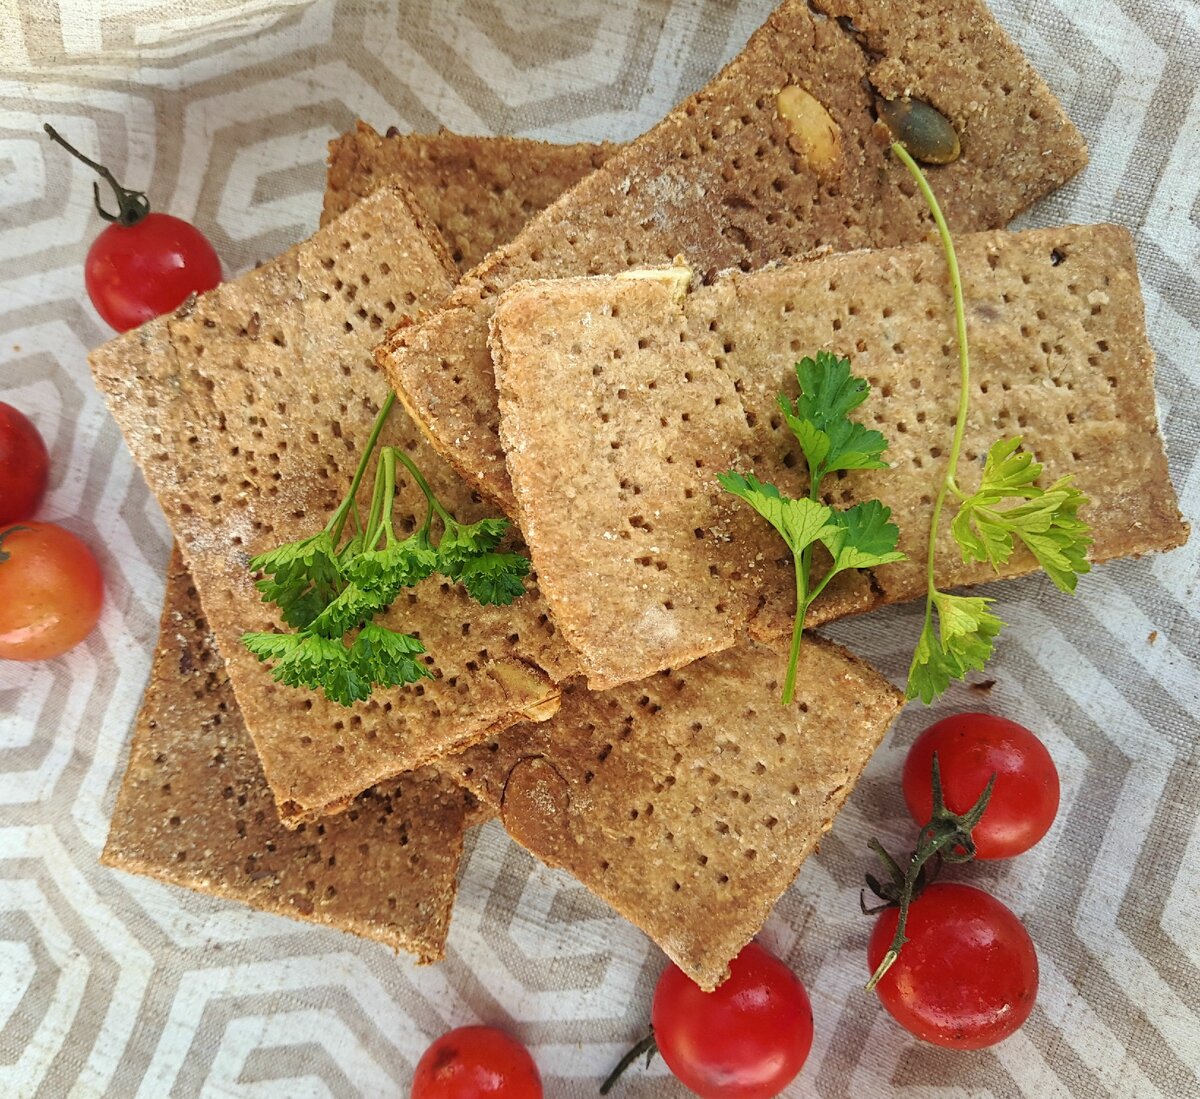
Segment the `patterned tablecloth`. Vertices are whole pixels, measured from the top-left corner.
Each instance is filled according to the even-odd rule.
[[[729,59],[770,10],[770,0],[428,0],[299,3],[281,0],[0,0],[0,397],[30,412],[52,448],[52,486],[44,514],[79,532],[101,553],[109,599],[98,631],[68,657],[38,665],[0,664],[0,1096],[404,1096],[414,1060],[437,1032],[477,1019],[513,1027],[532,1047],[552,1096],[584,1096],[643,1026],[662,955],[565,875],[545,870],[491,825],[471,835],[445,964],[423,970],[379,946],[100,868],[97,862],[155,640],[170,534],[89,378],[84,353],[110,335],[82,293],[82,257],[95,231],[90,177],[39,134],[46,118],[88,149],[101,148],[119,176],[207,230],[233,273],[307,235],[318,222],[326,141],[361,117],[377,126],[529,135],[559,141],[633,138]],[[1042,991],[1030,1022],[995,1050],[960,1055],[916,1044],[861,990],[867,922],[856,911],[870,834],[899,850],[912,838],[897,783],[904,750],[931,715],[910,706],[821,849],[777,908],[764,936],[805,979],[817,1014],[815,1050],[792,1094],[830,1096],[1200,1096],[1200,850],[1198,537],[1182,552],[1100,568],[1070,601],[1037,578],[1003,587],[1004,614],[1013,624],[993,665],[990,696],[953,690],[935,712],[983,706],[1028,724],[1048,741],[1065,782],[1062,808],[1049,839],[1018,861],[969,871],[1023,916],[1040,950]],[[1087,172],[1031,213],[1029,223],[1116,220],[1137,238],[1170,469],[1192,523],[1200,516],[1200,5],[1194,0],[993,0],[993,8],[1083,129],[1093,156]],[[901,607],[829,631],[900,681],[917,627],[917,611]],[[680,1095],[658,1064],[625,1085],[627,1096]]]

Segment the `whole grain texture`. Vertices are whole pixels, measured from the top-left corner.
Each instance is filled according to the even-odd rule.
[[[812,608],[810,623],[923,595],[931,506],[946,467],[959,394],[958,356],[946,264],[938,245],[922,244],[886,251],[827,255],[749,274],[734,273],[680,296],[674,271],[652,278],[602,277],[529,283],[506,293],[494,318],[504,442],[522,524],[553,617],[596,689],[634,680],[732,645],[743,635],[770,640],[789,633],[795,605],[792,561],[780,537],[753,510],[720,488],[715,475],[728,468],[754,473],[792,497],[807,494],[806,462],[776,403],[779,392],[796,395],[795,361],[824,348],[849,356],[854,372],[869,379],[872,394],[855,415],[887,438],[889,470],[848,472],[825,492],[826,502],[839,508],[876,497],[892,509],[907,561],[858,574]],[[957,243],[968,313],[973,385],[958,485],[973,492],[990,444],[1017,435],[1045,466],[1043,484],[1070,473],[1089,500],[1081,513],[1092,528],[1094,562],[1173,548],[1186,539],[1156,422],[1152,351],[1146,337],[1132,241],[1118,226],[965,234]],[[951,506],[938,533],[937,577],[942,590],[995,578],[990,564],[964,562],[950,531]],[[1000,572],[1013,577],[1037,567],[1022,550]]]
[[[546,716],[558,706],[557,680],[573,669],[534,590],[509,608],[481,607],[456,586],[432,578],[402,595],[382,621],[421,635],[435,679],[406,689],[377,690],[370,700],[346,710],[307,690],[280,686],[239,641],[243,632],[278,627],[275,609],[262,603],[247,564],[258,553],[321,529],[348,487],[388,385],[369,353],[385,328],[443,299],[456,273],[438,238],[398,185],[387,185],[283,256],[92,352],[94,376],[175,532],[230,675],[236,697],[285,821],[292,823],[345,808],[356,793],[519,721]],[[382,441],[405,448],[421,466],[443,502],[464,522],[489,512],[426,443],[398,407],[388,422]],[[398,493],[397,519],[424,513],[424,497],[407,482]]]
[[[329,142],[329,165],[321,224],[327,223],[374,190],[381,180],[394,176],[402,182],[439,230],[460,270],[470,269],[494,248],[514,238],[527,221],[604,162],[616,147],[606,144],[556,144],[510,137],[474,137],[443,131],[433,134],[391,133],[383,137],[361,120],[354,129]]]
[[[500,813],[510,835],[539,858],[569,872],[647,934],[700,986],[710,990],[726,978],[728,963],[761,926],[843,804],[901,706],[901,696],[878,673],[838,647],[811,637],[801,654],[796,705],[782,708],[777,700],[785,662],[780,652],[750,644],[612,691],[593,693],[576,684],[566,687],[560,712],[542,725],[518,727],[463,754],[454,775]]]
[[[443,957],[461,852],[466,791],[431,770],[408,774],[362,794],[338,817],[288,830],[278,819],[273,798],[188,572],[176,550],[170,564],[158,647],[152,664],[150,685],[135,724],[127,771],[119,792],[102,861],[111,866],[268,911],[348,931],[412,953],[423,963]]]
[[[443,309],[418,326],[398,331],[378,353],[402,399],[445,458],[506,509],[515,506],[498,433],[495,384],[486,326],[500,292],[520,280],[607,273],[664,262],[683,252],[704,276],[726,268],[749,268],[828,246],[839,250],[886,246],[921,239],[929,228],[927,211],[903,167],[889,157],[875,130],[874,100],[908,94],[928,102],[952,122],[961,141],[961,157],[934,171],[934,183],[954,230],[997,228],[1079,171],[1087,159],[1083,142],[1048,89],[978,0],[786,0],[719,76],[530,222],[512,243],[492,254],[466,277]],[[798,130],[795,89],[816,102]]]

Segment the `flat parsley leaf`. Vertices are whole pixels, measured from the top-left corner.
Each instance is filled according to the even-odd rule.
[[[833,511],[830,507],[809,498],[796,499],[785,497],[774,484],[759,481],[752,473],[744,475],[733,470],[718,474],[717,479],[723,488],[747,502],[777,530],[795,556],[820,539],[830,527]]]
[[[866,380],[851,374],[849,360],[823,350],[795,365],[802,394],[793,402],[781,394],[779,404],[808,461],[810,476],[809,497],[788,498],[774,484],[731,470],[717,475],[721,486],[753,507],[781,535],[793,555],[797,590],[797,610],[782,700],[787,705],[794,696],[797,663],[807,611],[833,577],[844,570],[875,567],[905,558],[896,548],[900,530],[890,521],[891,511],[877,500],[866,501],[840,512],[820,501],[821,479],[838,470],[888,468],[879,456],[888,447],[883,435],[849,419],[849,413],[863,403],[870,390]],[[812,547],[819,542],[828,549],[833,561],[818,583],[812,581]]]
[[[852,374],[849,360],[822,349],[812,358],[806,357],[796,364],[797,379],[801,392],[794,402],[780,394],[779,404],[789,426],[798,439],[808,464],[811,484],[817,485],[828,474],[839,470],[888,468],[880,456],[888,445],[883,435],[849,418],[849,414],[866,400],[870,387],[866,379]]]
[[[906,689],[906,698],[919,698],[927,704],[945,691],[952,680],[961,679],[971,670],[981,670],[992,653],[993,642],[1005,623],[987,609],[994,599],[953,595],[934,590],[932,594],[932,609],[936,610],[938,629],[934,629],[932,613],[928,614],[911,663]]]
[[[1019,452],[1021,438],[996,441],[989,450],[979,490],[969,497],[959,490],[955,480],[972,389],[963,286],[952,235],[925,174],[900,141],[892,141],[891,151],[912,174],[939,231],[949,277],[959,350],[959,405],[947,465],[931,512],[925,623],[911,666],[906,695],[930,701],[969,670],[980,670],[1003,623],[986,609],[988,600],[946,595],[935,587],[935,555],[943,502],[952,490],[962,501],[951,526],[965,561],[988,561],[997,570],[1009,560],[1018,538],[1062,591],[1073,592],[1079,575],[1090,570],[1085,554],[1091,542],[1088,526],[1076,514],[1086,500],[1066,476],[1044,491],[1036,483],[1043,469],[1028,452]],[[940,635],[933,631],[935,610],[940,624]],[[1015,506],[999,508],[1004,501],[1019,501]]]
[[[831,532],[822,536],[822,540],[834,558],[833,571],[872,568],[901,560],[906,556],[896,549],[900,529],[890,521],[891,510],[875,498],[833,513]]]
[[[987,561],[997,570],[1008,561],[1014,549],[1014,538],[1021,540],[1060,590],[1074,592],[1078,576],[1091,570],[1085,554],[1092,540],[1088,526],[1078,518],[1078,509],[1088,501],[1067,476],[1045,491],[1035,484],[1044,469],[1029,452],[1019,451],[1021,437],[996,442],[990,449],[978,491],[963,500],[951,528],[966,560]],[[1010,500],[1024,501],[1006,509],[996,506]]]

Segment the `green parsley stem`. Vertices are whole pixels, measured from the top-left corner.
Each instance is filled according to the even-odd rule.
[[[391,546],[397,541],[393,526],[393,509],[392,504],[395,495],[396,473],[396,456],[398,452],[397,448],[387,446],[382,453],[381,458],[385,482],[384,499],[388,502],[381,518],[381,533],[386,535],[386,545]]]
[[[964,299],[960,272],[950,231],[938,202],[923,172],[900,142],[892,142],[891,151],[909,170],[930,210],[938,230],[948,267],[953,297],[960,365],[960,390],[956,421],[946,472],[935,499],[931,521],[927,561],[927,595],[925,615],[925,629],[930,628],[932,622],[933,594],[936,589],[935,569],[937,537],[945,499],[952,486],[957,493],[955,477],[964,436],[968,410],[970,370]]]
[[[371,502],[365,527],[364,549],[373,549],[378,541],[382,517],[391,506],[392,498],[386,494],[386,479],[382,474],[385,463],[386,453],[390,448],[385,447],[381,452],[374,482]]]
[[[805,614],[807,614],[808,607],[812,605],[825,589],[828,584],[837,573],[837,569],[831,566],[822,579],[809,594],[805,603]]]
[[[792,638],[787,671],[781,701],[784,706],[793,702],[797,673],[798,657],[802,642],[804,625],[808,609],[824,589],[833,574],[832,568],[812,592],[807,592],[812,573],[812,560],[814,547],[810,544],[802,550],[799,559],[795,560],[797,595],[797,612]],[[809,463],[810,479],[809,498],[817,503],[821,503],[820,484],[825,474],[824,470]]]
[[[380,409],[364,448],[346,497],[330,519],[327,528],[335,545],[339,542],[348,516],[353,508],[356,512],[356,499],[358,491],[386,420],[396,400],[396,393],[389,391]]]
[[[804,550],[799,557],[794,557],[794,563],[798,606],[792,636],[787,670],[781,700],[782,705],[790,705],[794,698],[799,653],[802,641],[804,622],[810,600],[807,595],[808,567],[805,559],[808,551]]]
[[[439,501],[421,472],[407,455],[402,451],[396,450],[397,457],[413,477],[419,487],[426,497],[430,505],[436,512],[448,529],[458,525],[453,516],[449,514]]]

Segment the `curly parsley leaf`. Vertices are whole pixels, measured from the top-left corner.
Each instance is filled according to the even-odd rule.
[[[530,562],[521,555],[514,553],[488,553],[471,559],[459,568],[456,578],[476,601],[484,605],[509,605],[525,591],[524,580],[530,569]]]
[[[840,470],[888,468],[881,456],[888,444],[883,435],[850,418],[849,414],[866,400],[870,387],[866,379],[852,374],[849,359],[821,349],[814,357],[803,358],[795,367],[801,394],[793,401],[780,394],[778,401],[785,418],[800,444],[808,465],[811,483],[817,486],[827,474]]]
[[[311,633],[330,639],[339,639],[352,630],[369,621],[377,614],[389,606],[399,589],[375,590],[364,589],[355,582],[350,582],[343,590],[306,628]]]
[[[339,640],[304,632],[296,634],[249,633],[241,638],[246,647],[262,661],[273,660],[272,678],[285,685],[321,690],[332,701],[348,706],[370,696],[372,683],[356,666],[346,646]]]
[[[402,541],[398,541],[379,549],[360,551],[345,567],[346,575],[362,588],[382,593],[391,592],[385,603],[389,605],[402,588],[414,586],[432,574],[438,566],[438,552],[430,545],[426,532],[420,531]]]
[[[510,527],[508,521],[501,518],[487,518],[473,524],[450,524],[437,545],[438,561],[438,570],[451,579],[457,579],[460,569],[470,561],[495,550]]]
[[[952,680],[962,679],[970,670],[981,670],[991,655],[994,640],[1005,623],[987,609],[992,600],[988,598],[961,596],[934,591],[932,595],[932,607],[936,612],[938,628],[934,627],[932,614],[928,614],[911,663],[905,697],[929,703],[945,691]]]
[[[282,545],[250,560],[250,569],[265,574],[256,584],[265,601],[275,603],[280,609],[284,621],[291,626],[304,629],[336,597],[344,584],[341,562],[329,531],[325,530],[315,535]]]
[[[421,641],[414,636],[397,632],[370,622],[358,634],[351,648],[352,655],[358,667],[374,682],[382,685],[399,686],[413,683],[423,678],[432,678],[433,674],[424,663],[416,659],[426,651]]]
[[[458,582],[480,603],[508,605],[523,593],[530,562],[519,554],[497,550],[510,525],[504,518],[489,518],[461,525],[442,505],[413,461],[396,447],[381,447],[369,508],[364,522],[357,493],[395,397],[392,393],[381,408],[347,495],[322,532],[278,547],[253,559],[249,567],[264,574],[256,583],[265,601],[275,603],[294,633],[246,633],[242,641],[260,660],[272,662],[272,676],[281,683],[323,691],[328,699],[348,706],[369,697],[374,686],[402,686],[433,675],[421,657],[426,652],[419,639],[374,622],[405,588],[412,587],[437,571]],[[427,499],[425,522],[408,538],[398,539],[392,524],[398,463],[408,470]],[[441,523],[441,536],[435,545],[432,534],[435,519]],[[343,542],[343,533],[352,517],[354,533]]]

